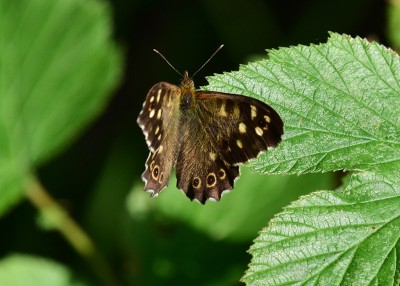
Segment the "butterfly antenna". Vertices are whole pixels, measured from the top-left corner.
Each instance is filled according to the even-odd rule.
[[[161,54],[158,50],[154,49],[152,50],[162,57],[163,60],[176,72],[182,77],[183,77],[181,73],[167,60],[165,56]]]
[[[217,49],[209,58],[194,74],[191,76],[193,77],[209,62],[223,47],[224,46],[222,43],[222,45],[217,48]]]

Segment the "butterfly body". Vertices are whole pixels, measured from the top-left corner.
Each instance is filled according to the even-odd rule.
[[[150,89],[137,120],[145,135],[150,152],[142,178],[145,182],[145,190],[156,196],[167,184],[172,168],[176,168],[177,187],[185,192],[190,199],[195,199],[202,203],[209,199],[219,200],[223,192],[233,189],[235,179],[239,176],[239,164],[255,157],[262,151],[275,146],[280,142],[283,131],[283,123],[279,116],[271,107],[256,99],[244,96],[217,92],[201,91],[196,91],[193,82],[185,71],[180,87],[162,81]]]
[[[192,102],[196,100],[195,95],[196,97],[195,87],[193,81],[187,76],[185,76],[181,83],[180,88],[181,99],[180,100],[180,107],[182,112],[184,113],[189,111],[193,108],[195,107],[194,102]]]

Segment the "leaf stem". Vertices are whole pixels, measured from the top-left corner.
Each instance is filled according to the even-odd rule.
[[[62,235],[77,253],[86,260],[100,280],[105,284],[103,285],[116,286],[121,285],[113,272],[111,267],[99,252],[91,238],[89,236],[68,213],[64,210],[62,206],[55,201],[34,175],[29,177],[25,186],[26,194],[28,199],[39,211],[46,221],[51,223],[51,227],[59,231]]]

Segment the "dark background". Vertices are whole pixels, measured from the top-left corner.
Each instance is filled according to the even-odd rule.
[[[381,0],[325,1],[316,0],[302,1],[264,1],[260,0],[220,1],[168,1],[152,0],[148,1],[108,0],[113,10],[114,38],[125,54],[125,64],[123,78],[105,111],[79,138],[63,152],[38,170],[38,176],[49,191],[89,233],[101,250],[122,285],[237,285],[250,260],[250,255],[246,253],[252,241],[215,240],[189,226],[154,212],[139,221],[126,213],[126,198],[134,183],[139,183],[148,151],[142,134],[136,123],[136,119],[148,90],[155,82],[164,81],[178,83],[180,78],[152,49],[160,50],[179,71],[188,70],[190,75],[202,65],[220,44],[226,45],[195,78],[196,86],[206,85],[206,76],[227,71],[237,70],[239,66],[260,56],[265,56],[265,50],[301,44],[307,45],[325,42],[330,31],[368,38],[389,45],[385,36],[386,18],[386,2]],[[0,252],[2,256],[14,252],[21,252],[48,257],[66,264],[78,275],[98,285],[97,277],[58,233],[44,231],[38,227],[36,210],[27,202],[23,202],[1,221]],[[101,190],[107,180],[113,180],[113,189]]]

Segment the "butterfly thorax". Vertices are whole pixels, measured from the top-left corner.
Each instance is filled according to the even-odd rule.
[[[181,93],[181,98],[180,107],[182,111],[186,111],[190,110],[193,105],[195,98],[196,93],[194,83],[193,81],[189,76],[187,71],[185,71],[180,85]]]

